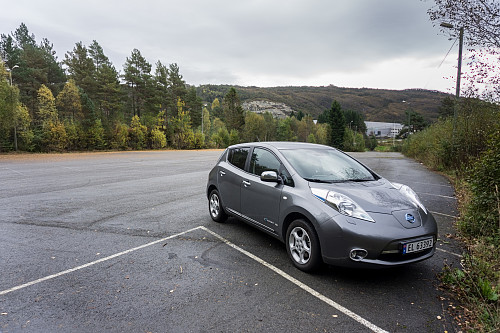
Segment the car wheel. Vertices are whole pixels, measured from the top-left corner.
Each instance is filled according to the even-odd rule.
[[[212,219],[213,220],[217,222],[224,222],[227,218],[227,216],[222,207],[219,192],[215,189],[210,192],[209,199],[209,209],[210,215]]]
[[[287,230],[286,239],[286,245],[288,254],[294,265],[302,271],[312,271],[318,268],[322,264],[321,253],[319,244],[319,240],[314,229],[311,224],[299,218],[291,223]]]

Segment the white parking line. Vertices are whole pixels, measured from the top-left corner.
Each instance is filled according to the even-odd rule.
[[[205,227],[201,226],[200,228],[211,234],[216,237],[229,246],[235,249],[241,253],[256,261],[266,267],[270,269],[281,276],[296,285],[300,288],[324,302],[341,312],[373,331],[378,333],[387,332],[372,323],[346,308],[308,286],[286,273],[249,252],[241,248],[214,232]]]
[[[452,196],[448,196],[440,195],[429,193],[421,192],[416,193],[419,195],[423,195],[434,196],[448,199],[452,199],[456,200],[456,197]]]
[[[196,230],[201,229],[214,236],[229,246],[275,272],[305,291],[346,315],[353,319],[357,322],[368,328],[374,332],[381,333],[388,333],[372,323],[320,293],[281,270],[247,251],[241,248],[214,232],[203,226],[199,226],[180,233],[175,234],[149,243],[123,251],[95,261],[79,266],[54,274],[8,289],[0,291],[0,296],[49,280],[59,277],[63,275],[83,269],[118,257],[150,246],[191,232]]]
[[[0,296],[7,294],[11,292],[31,286],[39,283],[45,281],[76,271],[89,267],[96,264],[110,260],[115,258],[150,246],[179,236],[193,231],[202,228],[200,227],[196,227],[180,233],[148,243],[125,251],[111,255],[107,257],[79,266],[57,273],[36,280],[20,285],[14,287],[6,290],[0,291]]]
[[[460,258],[464,257],[463,256],[459,254],[449,251],[439,248],[436,248],[436,250],[452,255],[456,256]]]
[[[457,218],[457,216],[455,216],[447,214],[437,212],[433,211],[429,211],[433,214],[439,215],[451,218]]]

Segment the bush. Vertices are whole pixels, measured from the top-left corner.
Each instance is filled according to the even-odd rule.
[[[131,121],[131,125],[130,125],[128,138],[129,138],[128,144],[130,148],[137,149],[142,149],[146,146],[146,141],[147,127],[141,124],[139,116],[134,116]]]
[[[120,123],[116,123],[112,133],[111,142],[111,147],[114,149],[128,149],[128,144],[127,146],[129,128],[126,124]]]
[[[151,131],[151,147],[154,149],[158,149],[166,147],[166,137],[164,133],[160,130],[156,128]]]
[[[460,221],[459,226],[461,231],[473,237],[482,236],[492,237],[498,239],[500,230],[500,197],[499,193],[500,189],[500,125],[497,125],[496,131],[491,135],[485,150],[481,155],[479,159],[475,161],[467,171],[467,175],[468,187],[472,195],[470,202],[467,206],[465,216]]]

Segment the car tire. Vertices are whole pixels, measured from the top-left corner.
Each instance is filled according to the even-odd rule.
[[[290,224],[287,230],[285,243],[286,243],[287,252],[295,267],[303,271],[310,272],[316,270],[322,263],[321,254],[318,236],[310,223],[302,219],[297,219]]]
[[[227,215],[224,210],[222,206],[222,204],[219,193],[216,189],[214,189],[210,192],[209,197],[209,212],[211,217],[213,221],[218,222],[223,222],[227,219]]]

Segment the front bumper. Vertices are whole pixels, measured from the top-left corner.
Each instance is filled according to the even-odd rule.
[[[353,267],[387,267],[403,265],[424,260],[432,257],[436,250],[437,232],[436,222],[431,214],[422,214],[422,224],[416,228],[404,228],[393,215],[387,214],[370,213],[376,222],[374,223],[339,215],[321,225],[321,229],[318,233],[320,240],[323,261],[328,264]],[[402,254],[401,244],[420,240],[433,237],[433,247],[422,251],[408,254]],[[353,249],[361,249],[366,250],[367,254],[364,258],[355,260],[351,259],[350,254]]]

